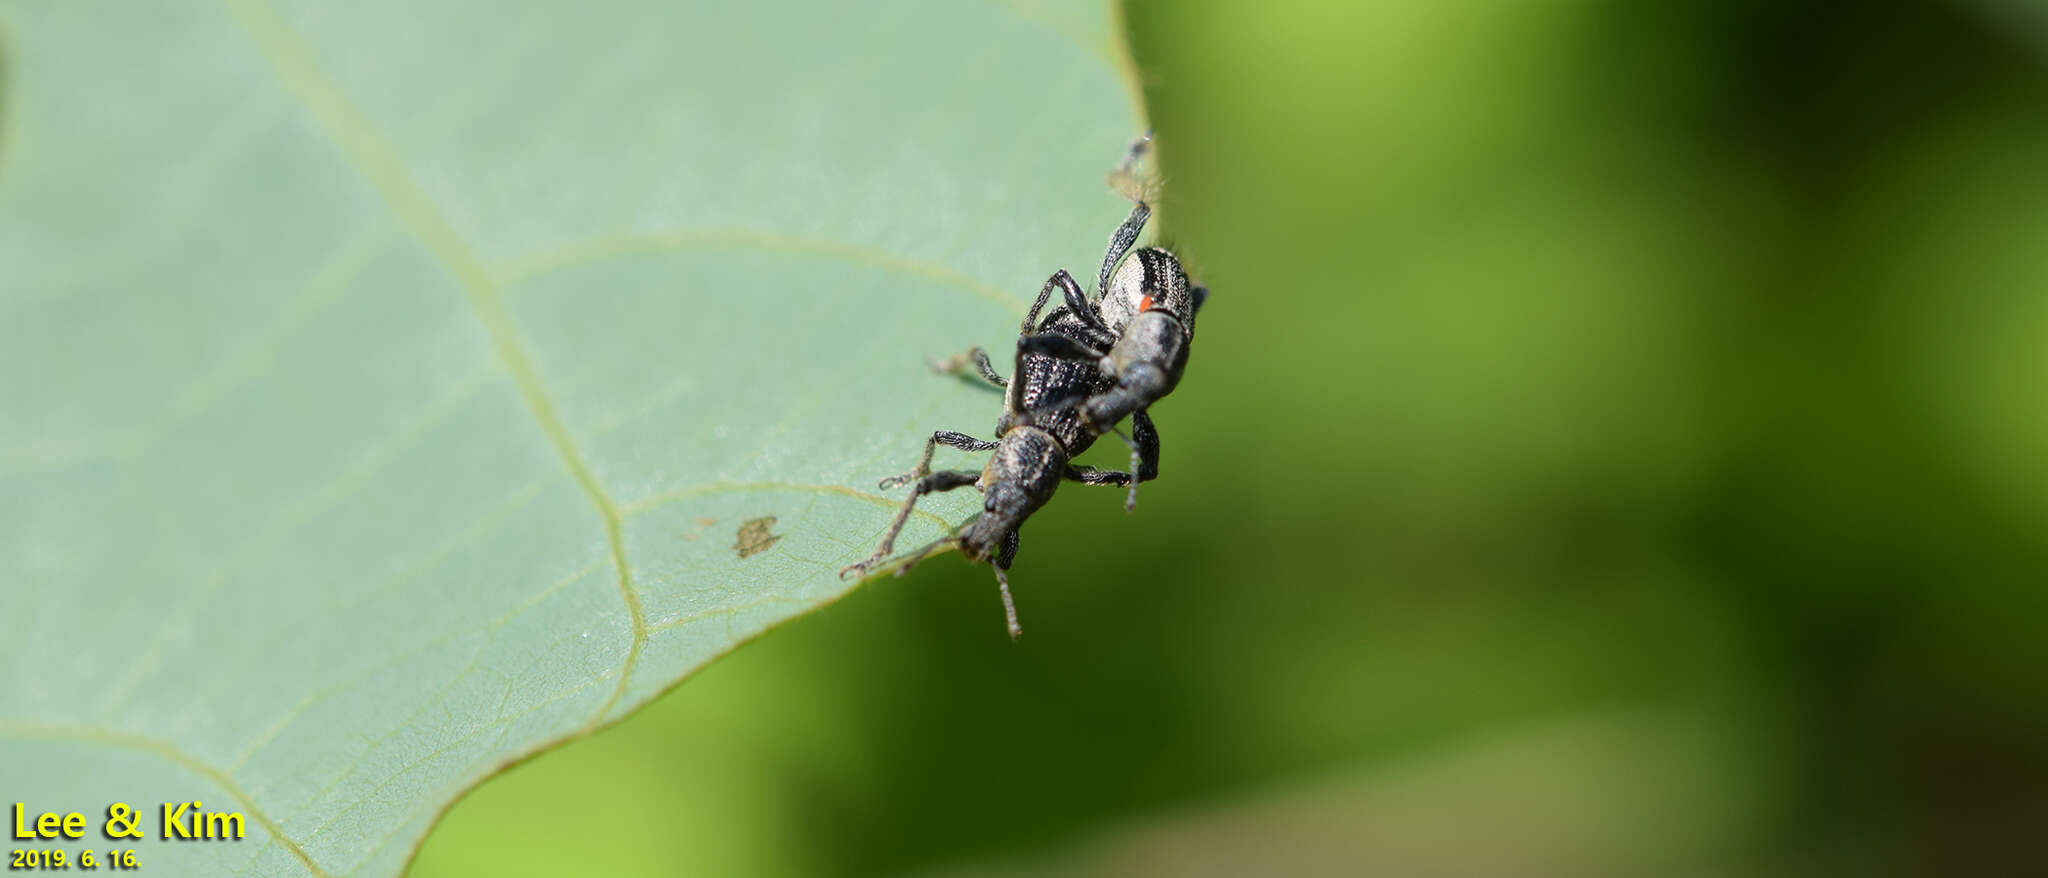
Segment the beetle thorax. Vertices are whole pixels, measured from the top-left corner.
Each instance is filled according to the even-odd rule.
[[[1113,331],[1122,332],[1138,314],[1148,310],[1166,310],[1191,329],[1194,311],[1189,281],[1179,261],[1169,252],[1159,248],[1147,247],[1133,251],[1115,270],[1101,299],[1100,310],[1104,321]]]

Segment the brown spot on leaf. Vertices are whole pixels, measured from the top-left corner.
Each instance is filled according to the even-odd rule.
[[[767,550],[781,539],[781,535],[771,534],[770,530],[777,520],[776,516],[766,516],[745,521],[739,528],[734,549],[740,558],[745,558]]]

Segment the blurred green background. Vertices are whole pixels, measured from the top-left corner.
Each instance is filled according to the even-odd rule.
[[[1213,292],[1185,384],[1158,408],[1165,471],[1127,518],[1115,493],[1069,488],[1031,523],[1014,577],[1028,635],[1008,643],[987,572],[950,556],[876,583],[731,655],[627,723],[516,768],[458,803],[416,860],[415,876],[526,874],[1999,874],[2037,868],[2048,814],[2048,576],[2048,11],[2021,2],[1871,3],[1591,0],[1220,3],[1132,0],[1126,12],[1166,175],[1162,227]]]

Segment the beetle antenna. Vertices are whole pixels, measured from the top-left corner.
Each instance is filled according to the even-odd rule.
[[[1013,641],[1021,636],[1021,629],[1006,575],[1002,567],[995,565],[991,565],[999,585],[999,591],[1004,608],[1008,632]]]

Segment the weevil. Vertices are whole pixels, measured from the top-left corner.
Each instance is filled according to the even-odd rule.
[[[1019,353],[1094,366],[1108,382],[1107,387],[1050,403],[1053,408],[1072,408],[1090,433],[1110,432],[1126,415],[1133,418],[1134,433],[1148,407],[1173,391],[1184,373],[1189,356],[1196,314],[1208,297],[1207,287],[1191,283],[1177,256],[1162,247],[1142,247],[1118,264],[1106,260],[1098,282],[1099,297],[1094,303],[1083,299],[1069,277],[1066,282],[1068,310],[1080,316],[1074,331],[1028,333],[1018,340]],[[1123,437],[1132,450],[1132,470],[1137,471],[1148,462],[1156,470],[1156,436],[1150,448],[1136,436]],[[1133,240],[1149,215],[1149,207],[1141,200],[1118,232]],[[1136,506],[1137,481],[1132,481],[1126,500],[1127,512]]]
[[[985,495],[983,510],[954,534],[917,549],[897,570],[899,576],[939,546],[956,545],[970,561],[990,563],[998,583],[1010,636],[1022,634],[1006,574],[1019,548],[1019,528],[1030,515],[1050,500],[1062,479],[1093,485],[1128,486],[1157,476],[1158,435],[1147,413],[1132,413],[1133,469],[1127,472],[1073,465],[1071,460],[1092,445],[1101,431],[1089,426],[1080,403],[1116,391],[1116,379],[1097,365],[1019,344],[1011,380],[996,373],[985,350],[974,348],[965,358],[982,378],[1005,390],[1005,409],[997,424],[995,442],[952,431],[937,431],[927,440],[917,465],[911,472],[881,480],[883,490],[911,483],[911,491],[870,557],[841,569],[840,576],[866,572],[890,556],[895,542],[921,496],[973,485]],[[1107,332],[1096,303],[1089,301],[1069,272],[1062,268],[1046,281],[1020,326],[1020,343],[1024,338],[1063,337],[1081,346]],[[1099,277],[1108,279],[1133,245],[1150,211],[1142,201],[1110,237]],[[931,471],[931,459],[938,444],[972,452],[993,451],[984,469]],[[1064,302],[1039,319],[1055,288],[1061,291]]]

